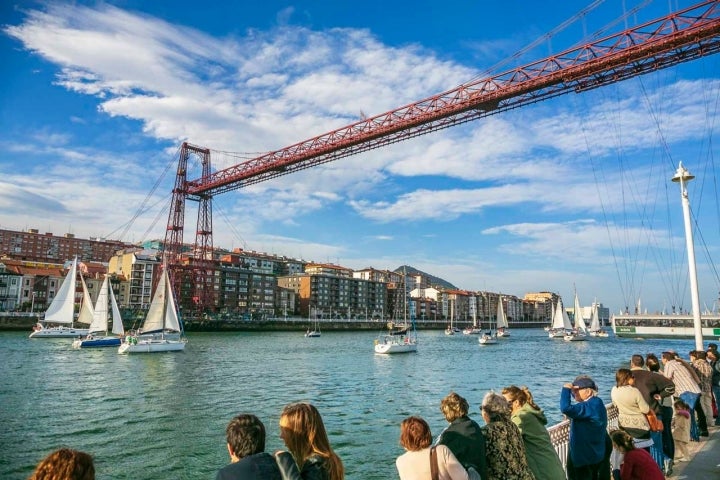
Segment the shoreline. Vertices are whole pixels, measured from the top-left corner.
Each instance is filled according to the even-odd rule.
[[[306,331],[311,325],[310,320],[302,318],[278,318],[258,321],[238,320],[190,320],[183,322],[185,332],[231,332],[254,331]],[[321,331],[374,331],[381,332],[387,329],[387,321],[376,320],[372,321],[336,319],[326,319],[318,321]],[[31,331],[33,325],[38,321],[39,315],[32,316],[26,315],[0,315],[0,331]],[[448,322],[444,321],[416,321],[416,330],[445,330]],[[510,323],[510,329],[524,329],[541,328],[547,325],[542,322]],[[133,328],[132,322],[124,321],[126,330]],[[481,328],[488,329],[486,324]],[[468,325],[463,325],[459,328],[463,328]]]

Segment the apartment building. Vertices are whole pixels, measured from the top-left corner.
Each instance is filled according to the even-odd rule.
[[[118,241],[95,238],[86,239],[76,238],[74,234],[68,232],[62,236],[57,236],[50,232],[41,233],[36,229],[29,229],[25,231],[16,231],[0,229],[0,255],[6,255],[16,259],[30,261],[63,263],[76,257],[81,261],[96,261],[105,262],[118,250],[130,246],[130,244]]]
[[[305,273],[278,277],[277,281],[280,287],[294,291],[297,296],[297,304],[300,315],[316,318],[351,319],[381,318],[386,313],[387,295],[387,283],[355,277],[352,269],[331,264],[312,263],[305,265]]]

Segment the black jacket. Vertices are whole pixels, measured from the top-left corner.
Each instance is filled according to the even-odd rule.
[[[318,455],[314,455],[307,459],[301,469],[299,469],[292,455],[288,452],[278,452],[276,455],[277,463],[281,471],[282,480],[329,480],[329,475],[325,465],[325,458]]]
[[[216,476],[216,480],[282,480],[281,472],[275,459],[270,453],[263,452],[257,454],[245,457],[237,462],[229,464],[219,470]]]
[[[658,402],[654,397],[655,394],[659,394],[663,398],[667,397],[675,393],[675,386],[673,382],[662,374],[634,367],[631,371],[635,380],[634,385],[641,393],[643,397],[648,404],[656,413],[660,413],[660,406]]]
[[[452,452],[461,464],[466,468],[473,467],[481,476],[482,479],[487,478],[487,471],[485,445],[485,439],[481,432],[480,426],[473,420],[466,416],[453,420],[449,425],[440,435],[436,443],[447,446]]]

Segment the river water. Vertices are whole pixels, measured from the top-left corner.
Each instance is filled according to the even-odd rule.
[[[35,464],[46,454],[63,445],[93,453],[98,479],[211,479],[228,460],[224,436],[225,424],[240,411],[257,414],[267,426],[267,451],[283,448],[277,424],[283,405],[296,401],[309,401],[317,406],[324,419],[331,443],[345,464],[348,479],[378,479],[397,478],[393,460],[403,452],[398,442],[400,421],[410,414],[425,417],[435,435],[446,425],[438,404],[449,391],[457,391],[471,403],[471,416],[482,425],[478,407],[485,393],[512,384],[529,386],[552,424],[562,420],[557,406],[561,384],[584,372],[594,377],[600,388],[600,395],[607,404],[616,369],[627,365],[630,355],[674,349],[685,357],[695,347],[692,340],[632,340],[612,338],[570,343],[548,339],[543,330],[513,330],[512,337],[494,346],[479,346],[476,336],[456,335],[448,338],[442,331],[422,331],[419,335],[419,353],[379,357],[373,353],[374,332],[323,332],[322,337],[308,340],[302,333],[192,333],[184,352],[122,356],[113,348],[72,351],[69,339],[30,340],[23,332],[0,332],[0,479],[27,479]]]

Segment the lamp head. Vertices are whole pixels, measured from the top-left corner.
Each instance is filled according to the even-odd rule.
[[[681,161],[677,170],[675,174],[672,178],[671,181],[678,183],[682,181],[688,182],[688,181],[692,180],[696,177],[692,174],[686,169],[685,169]]]

